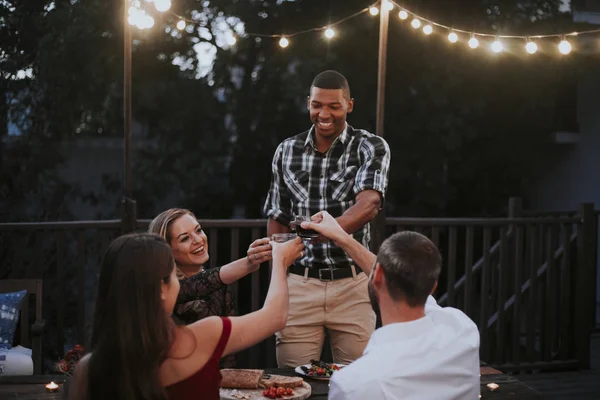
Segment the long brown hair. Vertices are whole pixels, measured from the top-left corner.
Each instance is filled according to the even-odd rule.
[[[167,244],[171,245],[170,227],[174,221],[185,215],[189,215],[197,220],[196,216],[188,209],[178,208],[172,208],[162,212],[151,221],[149,225],[148,231],[164,238]],[[178,279],[185,279],[187,277],[176,265]]]
[[[87,399],[92,400],[108,399],[123,400],[166,400],[167,396],[160,382],[159,375],[160,366],[167,356],[173,337],[173,322],[163,307],[161,297],[161,283],[169,283],[174,264],[170,246],[160,236],[147,233],[137,233],[122,236],[114,240],[105,253],[100,272],[93,322],[93,329],[91,341],[92,355],[89,362]]]

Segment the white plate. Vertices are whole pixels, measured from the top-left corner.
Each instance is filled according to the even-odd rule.
[[[299,366],[295,368],[295,372],[300,375],[311,379],[328,381],[329,379],[330,381],[330,377],[324,377],[313,375],[309,375],[304,372],[301,367],[302,367],[302,366]],[[341,368],[345,367],[346,365],[347,364],[329,363],[331,365],[336,365]],[[310,368],[312,364],[305,364],[303,367]]]

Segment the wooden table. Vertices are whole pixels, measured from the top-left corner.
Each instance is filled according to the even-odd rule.
[[[501,372],[486,366],[481,366],[480,370],[481,376],[481,399],[488,400],[499,400],[503,399],[518,400],[536,400],[543,399],[542,395],[516,379]],[[310,384],[312,388],[312,395],[309,399],[315,399],[322,400],[327,399],[329,388],[329,382],[309,379],[305,381]],[[264,373],[290,376],[295,376],[294,368],[286,368],[284,369],[267,369]],[[490,383],[496,383],[500,387],[492,392],[486,385]]]
[[[64,381],[69,378],[64,375],[33,375],[31,376],[12,376],[0,377],[0,399],[45,400],[65,400]],[[59,385],[59,391],[50,393],[45,390],[45,385],[52,381]]]

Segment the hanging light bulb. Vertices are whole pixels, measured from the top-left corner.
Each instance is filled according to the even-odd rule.
[[[413,28],[418,29],[421,25],[421,21],[418,19],[416,18],[412,20],[411,24]]]
[[[572,48],[571,44],[565,39],[563,38],[559,44],[558,46],[559,52],[565,55],[569,54],[571,52]]]
[[[279,43],[280,47],[284,48],[288,47],[289,43],[289,40],[287,38],[283,37],[279,40]]]
[[[433,31],[432,25],[428,24],[423,27],[423,31],[425,35],[430,35]]]
[[[472,35],[468,42],[469,47],[473,49],[477,48],[479,46],[479,42],[477,38],[473,35]]]
[[[178,21],[176,25],[176,28],[179,30],[184,30],[186,27],[186,23],[183,19],[179,21]]]
[[[527,52],[530,54],[533,54],[537,52],[538,48],[537,44],[534,42],[528,40],[525,47]]]
[[[134,23],[137,28],[140,29],[144,29],[147,27],[148,21],[146,18],[147,16],[145,13],[141,12],[139,13],[138,13],[134,19]]]
[[[234,46],[237,42],[237,40],[235,36],[233,35],[227,38],[227,42],[229,46]]]
[[[158,12],[164,12],[170,9],[171,5],[171,0],[155,0],[155,6]]]
[[[369,11],[371,15],[375,16],[379,14],[379,9],[377,7],[373,6],[369,8]]]
[[[405,10],[401,10],[398,15],[401,20],[406,20],[408,18],[408,14]]]
[[[324,33],[326,38],[330,39],[334,37],[335,35],[335,31],[331,28],[327,28]]]
[[[130,7],[128,11],[129,14],[128,19],[128,23],[131,25],[137,25],[137,22],[140,17],[140,10],[134,7]]]
[[[492,44],[492,46],[491,47],[493,52],[498,53],[502,52],[504,48],[503,47],[502,43],[498,40],[500,39],[496,39]]]
[[[394,6],[392,2],[388,1],[386,2],[385,3],[385,8],[388,12],[389,11],[393,10]]]
[[[452,43],[456,43],[458,41],[458,37],[456,33],[454,32],[450,32],[448,36],[448,40]]]

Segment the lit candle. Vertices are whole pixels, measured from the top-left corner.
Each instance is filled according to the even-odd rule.
[[[51,382],[44,387],[46,387],[46,391],[51,392],[57,392],[59,388],[59,387],[56,383],[52,382]]]
[[[498,389],[499,387],[499,385],[495,383],[490,383],[486,385],[488,386],[487,387],[492,391],[494,391]]]

